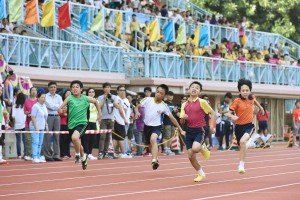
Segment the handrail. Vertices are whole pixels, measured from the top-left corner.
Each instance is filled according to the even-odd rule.
[[[253,83],[295,86],[300,87],[300,67],[287,65],[274,65],[267,63],[262,63],[239,61],[229,60],[198,56],[186,56],[183,58],[179,55],[167,53],[150,53],[145,52],[137,54],[133,54],[125,53],[127,60],[124,60],[124,65],[128,70],[127,76],[132,78],[137,77],[141,77],[185,79],[197,79],[204,80],[223,81],[228,82],[237,81],[241,78],[245,78],[250,79]]]
[[[124,72],[122,54],[122,48],[99,45],[86,43],[68,42],[57,40],[25,36],[21,36],[13,34],[6,34],[0,33],[2,40],[2,44],[0,47],[0,52],[4,57],[7,63],[9,63],[21,66],[32,66],[42,68],[58,69],[81,70],[92,71],[115,72],[123,73]]]

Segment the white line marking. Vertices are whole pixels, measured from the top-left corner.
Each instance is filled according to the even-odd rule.
[[[66,160],[62,162],[47,162],[46,165],[55,165],[55,167],[47,167],[44,165],[38,168],[36,164],[30,164],[33,162],[27,161],[23,161],[28,163],[29,164],[19,165],[14,165],[14,169],[2,169],[0,172],[19,171],[23,171],[43,169],[53,169],[57,168],[59,169],[64,168],[68,168],[71,166],[67,165],[63,166],[59,164],[71,163],[75,162],[71,159],[70,160]],[[211,160],[211,162],[221,160],[228,160],[223,157],[227,157],[232,158],[232,155],[238,154],[238,151],[229,151],[227,152],[212,152],[212,154],[214,158],[218,157],[222,157],[224,159],[219,159]],[[127,161],[121,162],[108,162],[97,164],[96,165],[97,160],[93,165],[94,166],[101,166],[114,165],[125,164],[129,163]],[[256,156],[251,156],[252,154],[257,155],[257,151],[253,151],[253,149],[252,149],[248,152],[247,153],[247,157],[253,158],[258,157],[262,157],[262,155]],[[264,152],[263,156],[275,156],[275,155],[273,154],[279,153],[283,153],[282,150],[278,150],[280,151]],[[149,162],[150,157],[149,159],[137,160],[131,160],[130,163],[138,163]],[[160,161],[174,160],[173,159],[174,157],[160,157]],[[281,154],[282,155],[290,155],[290,152],[294,152],[296,151],[291,151],[288,149],[289,151],[284,151],[284,154]],[[185,154],[184,156],[180,156],[178,159],[186,160],[187,156]],[[16,169],[16,167],[23,167],[20,169]],[[35,168],[30,168],[28,167],[32,166]],[[276,156],[281,156],[280,155],[276,155]],[[8,167],[11,168],[11,165]]]
[[[1,176],[1,178],[7,178],[18,177],[33,176],[42,175],[57,174],[61,174],[78,172],[82,172],[81,168],[77,170],[62,171],[54,172],[48,172],[29,174],[22,174],[5,176]],[[127,168],[137,168],[142,166],[126,166],[124,167],[117,167],[111,168],[113,167],[108,168],[92,169],[89,170],[89,172],[96,171],[109,170]],[[291,154],[277,154],[275,155],[270,155],[270,157],[275,157],[289,155]],[[190,163],[187,161],[185,162],[167,163],[169,165],[173,165],[185,163]],[[222,161],[223,160],[227,161],[229,159],[218,159],[216,160],[211,160],[210,162]],[[265,157],[264,155],[261,155],[257,156],[253,156],[250,158],[256,158]],[[235,161],[233,160],[238,160],[238,158],[233,158],[230,160]],[[295,159],[293,158],[284,158],[284,160],[289,159]],[[202,161],[201,164],[205,162],[206,161]],[[98,165],[96,164],[97,165],[92,165],[93,167]],[[187,160],[187,158],[185,158],[183,159]],[[181,161],[181,158],[177,159],[179,160],[180,159]],[[144,165],[147,166],[151,166],[149,165]],[[246,163],[250,163],[252,162],[248,162]],[[27,171],[29,170],[31,169],[27,169]],[[296,154],[295,154],[293,155],[298,155]],[[299,152],[298,154],[300,154]],[[147,162],[149,162],[148,160]],[[71,167],[70,165],[69,167]],[[57,168],[59,168],[58,166]],[[128,162],[127,163],[128,165]]]
[[[132,181],[118,182],[103,184],[85,186],[81,186],[69,188],[56,189],[46,190],[41,190],[29,192],[15,193],[0,195],[0,197],[14,196],[23,195],[33,194],[51,192],[65,191],[70,190],[87,188],[105,186],[115,185],[131,183],[143,182],[150,181],[161,180],[179,178],[193,176],[195,175],[187,174],[189,175],[184,175],[168,177],[156,178],[152,179],[148,179],[136,180]],[[272,168],[289,166],[296,165],[300,164],[300,163],[295,163],[293,164],[289,164],[273,166],[256,167],[252,168],[248,168],[247,170],[255,170],[259,169]],[[220,174],[232,172],[236,172],[238,170],[229,170],[225,171],[221,171],[206,173],[209,174]],[[219,181],[215,182],[205,183],[202,184],[210,184],[219,183]],[[234,180],[243,180],[248,178],[242,178],[240,179],[231,179]],[[297,172],[288,172],[287,174],[300,172],[300,171],[295,171]],[[264,175],[260,177],[271,176],[273,175],[273,174],[269,175]],[[150,190],[153,191],[160,191],[158,190]],[[277,175],[281,175],[283,173],[281,173]],[[179,169],[184,169],[182,168],[176,168]],[[122,195],[116,195],[119,196],[124,196]],[[193,186],[198,186],[194,184]],[[181,187],[186,187],[187,186],[183,186]],[[109,197],[111,196],[110,194]]]
[[[192,199],[195,200],[203,200],[219,198],[224,197],[239,195],[244,194],[250,193],[263,191],[268,190],[279,188],[291,186],[298,185],[300,184],[300,182],[296,182],[298,183],[294,183],[281,185],[270,187],[258,189],[252,190],[241,192],[233,193],[222,195],[206,197],[197,199]]]
[[[200,186],[196,184],[192,184],[194,185],[189,185],[179,186],[167,188],[151,190],[147,190],[136,192],[127,193],[123,193],[119,194],[102,196],[88,198],[80,199],[76,199],[79,200],[86,200],[99,199],[113,197],[130,195],[147,193],[163,191],[177,189],[191,187]],[[245,178],[232,179],[220,181],[217,181],[208,183],[204,183],[201,185],[209,185],[219,183],[231,182],[245,180],[251,179],[262,178],[272,176],[276,176],[290,174],[299,173],[300,171],[296,171],[294,172],[290,172],[274,174],[258,176],[249,177]]]

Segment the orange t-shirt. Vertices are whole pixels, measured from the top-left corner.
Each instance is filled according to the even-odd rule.
[[[300,123],[300,109],[294,108],[293,112],[292,113],[293,116],[296,122]]]
[[[255,97],[256,96],[252,95],[252,100],[246,100],[239,97],[240,98],[236,98],[230,106],[230,110],[235,111],[235,112],[238,117],[238,121],[237,119],[236,124],[241,125],[248,124],[253,122],[254,107],[254,103]]]

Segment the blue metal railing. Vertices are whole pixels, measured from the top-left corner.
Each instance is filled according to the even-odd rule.
[[[123,53],[121,48],[84,43],[69,42],[32,37],[21,36],[1,33],[0,36],[2,39],[2,44],[0,47],[0,52],[8,63],[21,66],[31,66],[55,69],[82,70],[89,71],[116,72],[120,73],[124,72],[123,63],[123,58],[122,60]]]
[[[203,15],[213,15],[210,12],[205,10],[206,9],[201,8],[198,6],[192,3],[187,1],[188,0],[167,0],[167,5],[173,7],[177,8],[181,10],[189,11],[198,18],[199,18]]]
[[[231,82],[237,81],[241,78],[246,78],[252,80],[254,83],[265,84],[286,85],[291,86],[300,86],[300,68],[296,66],[280,65],[273,65],[266,63],[245,62],[221,59],[217,59],[206,57],[187,56],[183,59],[179,55],[167,53],[125,53],[126,59],[124,59],[124,65],[127,70],[127,76],[131,78],[137,77],[154,78],[192,79]]]

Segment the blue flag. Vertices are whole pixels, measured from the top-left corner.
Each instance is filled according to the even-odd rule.
[[[80,23],[81,31],[83,34],[83,32],[87,32],[88,30],[88,13],[86,9],[84,11],[83,9],[80,13],[80,21],[79,19]]]
[[[200,47],[209,46],[209,41],[208,28],[210,27],[206,26],[203,26],[205,27],[201,27],[200,32]]]
[[[6,12],[6,6],[5,1],[7,0],[0,0],[0,19],[3,19],[7,17]]]
[[[175,34],[174,23],[175,22],[171,21],[164,27],[164,38],[165,42],[174,42],[175,40]]]

